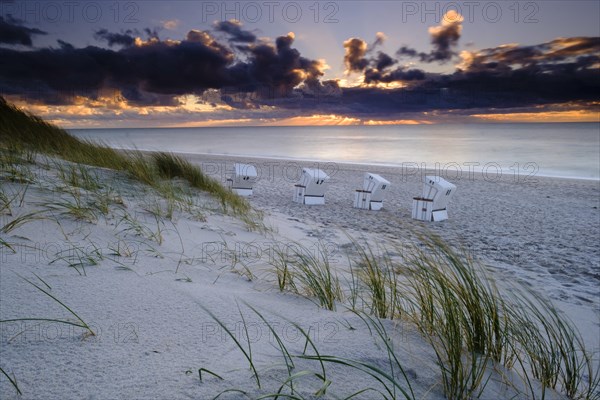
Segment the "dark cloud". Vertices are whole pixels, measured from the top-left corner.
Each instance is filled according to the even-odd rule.
[[[124,86],[120,88],[120,93],[123,98],[126,99],[129,104],[133,106],[139,106],[143,107],[150,106],[176,106],[181,104],[177,99],[170,95],[151,92],[141,89],[136,86]]]
[[[372,51],[373,50],[377,47],[383,45],[383,44],[386,39],[386,35],[382,32],[377,32],[376,37],[372,45],[370,46],[369,47],[368,51]]]
[[[370,46],[361,38],[351,38],[343,43],[345,51],[344,61],[348,72],[362,73],[365,85],[354,88],[340,88],[336,80],[323,80],[326,63],[304,57],[294,46],[294,34],[276,37],[273,42],[232,40],[237,34],[220,29],[231,39],[219,40],[210,31],[192,30],[181,40],[159,39],[156,31],[149,30],[147,40],[134,39],[132,43],[118,35],[132,36],[138,32],[125,31],[117,34],[102,30],[95,32],[98,38],[119,47],[107,48],[92,46],[77,48],[61,40],[54,48],[28,49],[0,48],[0,94],[21,96],[29,100],[53,104],[71,104],[79,97],[98,99],[112,93],[132,105],[179,105],[177,96],[189,94],[214,96],[207,103],[225,103],[237,110],[234,115],[252,117],[252,113],[273,112],[283,115],[330,113],[354,117],[387,118],[400,114],[433,111],[457,112],[490,108],[523,107],[596,101],[600,86],[600,39],[587,37],[561,38],[531,46],[506,45],[475,51],[461,52],[462,64],[451,74],[435,74],[404,66],[388,54],[374,49],[378,39]],[[435,48],[426,56],[439,60],[452,54],[460,33],[456,22],[429,29]],[[376,84],[402,83],[402,89],[385,89]],[[420,57],[415,49],[412,57]]]
[[[69,45],[61,45],[59,49],[50,48],[28,51],[19,51],[8,49],[0,49],[0,91],[7,93],[18,93],[21,89],[28,94],[34,88],[36,98],[45,97],[52,100],[68,102],[73,100],[73,94],[95,99],[101,91],[114,89],[122,92],[125,97],[139,104],[156,104],[158,100],[149,94],[173,96],[183,94],[199,93],[208,88],[218,88],[230,83],[227,76],[227,66],[233,62],[233,54],[229,49],[213,40],[207,33],[191,31],[186,40],[174,43],[150,40],[138,46],[125,47],[117,51],[91,46],[83,48],[75,48]],[[162,98],[161,103],[169,102]]]
[[[107,42],[110,47],[115,45],[119,45],[127,47],[133,45],[135,41],[134,33],[131,29],[124,32],[118,33],[114,33],[110,32],[106,29],[101,29],[95,32],[94,37],[98,40],[103,40]]]
[[[305,58],[293,47],[294,35],[290,34],[276,38],[275,44],[263,43],[252,43],[244,47],[245,56],[243,60],[238,59],[229,47],[219,42],[207,31],[191,30],[182,41],[162,40],[152,37],[148,41],[134,40],[133,44],[114,50],[92,46],[76,48],[62,41],[59,48],[50,48],[27,51],[0,49],[0,93],[11,94],[21,93],[34,98],[55,103],[70,103],[78,96],[94,99],[106,92],[119,91],[124,98],[136,105],[177,105],[176,96],[186,94],[200,94],[209,89],[226,89],[241,93],[254,93],[256,99],[264,99],[291,96],[296,88],[302,84],[307,94],[324,94],[338,84],[334,81],[324,84],[320,80],[324,66],[321,62]],[[117,41],[124,38],[101,29],[96,33],[101,39]],[[241,105],[245,103],[226,100],[233,105]]]
[[[343,94],[342,87],[341,89],[337,80],[330,80],[322,81],[315,79],[307,79],[304,83],[299,89],[303,96],[304,97],[310,98],[327,99],[325,98],[339,99]]]
[[[456,93],[475,93],[474,99],[480,104],[490,104],[494,106],[543,104],[576,101],[594,101],[600,88],[600,72],[598,68],[600,61],[600,39],[589,37],[576,37],[572,38],[561,38],[548,42],[530,46],[507,45],[470,52],[462,52],[463,61],[455,73],[447,77],[445,85]]]
[[[507,76],[517,69],[547,73],[552,71],[574,69],[589,68],[598,63],[600,55],[600,37],[575,37],[571,38],[561,38],[545,43],[529,46],[508,45],[471,52],[464,52],[464,61],[461,69],[469,73],[493,73]]]
[[[46,35],[47,32],[34,28],[28,28],[22,25],[21,21],[15,19],[8,15],[6,19],[0,15],[0,43],[16,45],[32,46],[32,35]]]
[[[425,74],[423,70],[413,69],[408,70],[404,67],[399,67],[393,70],[388,70],[388,68],[398,63],[398,61],[382,51],[378,51],[376,56],[372,55],[374,47],[382,44],[385,39],[385,35],[379,31],[371,48],[365,41],[359,38],[351,38],[344,42],[345,54],[344,61],[348,72],[360,72],[364,74],[363,83],[367,84],[388,83],[403,81],[412,81],[425,79]]]
[[[559,38],[549,42],[548,47],[550,51],[547,57],[557,61],[566,58],[564,57],[580,56],[595,52],[597,56],[600,52],[600,37],[573,37],[571,38]]]
[[[503,109],[516,107],[529,108],[553,104],[592,103],[597,100],[597,95],[600,91],[600,39],[595,37],[558,38],[548,42],[530,46],[506,45],[470,52],[461,52],[462,63],[455,73],[446,75],[432,74],[400,67],[392,71],[369,68],[365,70],[365,83],[389,82],[400,80],[413,83],[405,89],[387,90],[376,88],[353,88],[344,90],[343,103],[348,104],[361,104],[361,111],[353,110],[352,116],[387,115],[394,113],[433,111]],[[345,107],[338,105],[340,110]]]
[[[462,63],[455,73],[447,74],[431,74],[418,69],[410,69],[403,66],[391,67],[398,62],[380,51],[376,57],[369,57],[368,49],[363,56],[353,58],[364,62],[355,64],[363,67],[364,83],[370,85],[381,83],[404,82],[406,87],[391,90],[375,86],[344,88],[343,93],[336,101],[321,101],[317,109],[323,113],[334,113],[359,118],[387,117],[439,111],[450,113],[486,112],[490,109],[500,110],[518,108],[524,110],[561,104],[590,104],[597,101],[597,95],[600,91],[600,38],[587,37],[571,38],[561,38],[531,46],[505,45],[478,51],[461,53]]]
[[[154,27],[156,28],[144,28],[143,32],[144,31],[149,39],[154,39],[159,40],[159,36],[158,32],[163,29],[159,27]]]
[[[223,94],[220,100],[233,108],[247,110],[255,109],[259,108],[255,98],[251,95],[247,93],[235,93],[231,94]]]
[[[187,33],[185,41],[189,42],[198,43],[207,46],[215,45],[223,49],[226,48],[222,46],[217,42],[216,42],[209,32],[205,31],[195,30],[191,30]]]
[[[392,71],[386,72],[376,69],[369,69],[365,71],[364,78],[364,83],[368,84],[375,83],[389,83],[401,81],[420,81],[425,79],[426,75],[424,71],[419,69],[407,69],[403,67],[400,67]]]
[[[276,38],[275,46],[265,43],[258,43],[242,47],[248,59],[244,62],[238,62],[228,70],[232,79],[236,84],[237,89],[241,91],[255,91],[260,98],[286,97],[293,94],[294,88],[302,84],[307,93],[315,94],[329,91],[336,83],[331,81],[325,85],[319,80],[323,75],[324,64],[316,60],[311,60],[301,56],[300,52],[292,47],[294,40],[294,34],[290,34]]]
[[[445,23],[440,26],[436,27],[430,29],[431,41],[433,48],[427,60],[428,62],[439,61],[448,61],[456,54],[453,49],[457,44],[461,36],[462,26],[459,20],[455,22]]]
[[[125,86],[137,87],[144,91],[162,94],[178,95],[200,93],[209,88],[219,88],[230,83],[227,72],[227,68],[234,60],[233,52],[212,38],[209,33],[202,31],[190,31],[184,41],[176,42],[150,40],[140,45],[123,49],[110,56],[115,60],[109,67],[108,71],[110,83],[118,88]]]
[[[403,46],[395,53],[400,56],[404,55],[410,57],[415,57],[413,58],[419,57],[420,54],[426,55],[425,53],[421,53],[416,50],[416,49],[405,46]]]
[[[357,38],[350,38],[343,43],[345,50],[344,62],[346,66],[347,72],[362,72],[367,66],[369,62],[365,57],[367,50],[367,44],[364,40]]]
[[[290,51],[295,37],[294,34],[289,34],[285,36],[276,37],[276,47],[278,52],[283,51]]]
[[[382,71],[398,62],[395,60],[385,53],[381,52],[379,52],[376,61],[376,69],[380,71]]]
[[[58,39],[57,42],[61,49],[66,50],[74,50],[75,48],[73,45],[65,41]]]
[[[415,49],[405,46],[401,47],[396,54],[400,56],[405,56],[415,58],[419,58],[419,61],[428,63],[435,62],[443,63],[449,61],[456,55],[455,49],[461,36],[462,28],[462,18],[457,12],[447,12],[443,19],[441,25],[429,28],[431,39],[432,50],[428,53],[424,52],[420,52]]]
[[[234,20],[229,20],[227,21],[219,21],[215,22],[215,29],[222,32],[227,33],[230,37],[230,42],[252,43],[256,41],[256,36],[252,33],[241,28],[241,22]]]

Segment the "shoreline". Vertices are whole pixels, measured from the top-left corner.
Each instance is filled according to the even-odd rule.
[[[287,162],[295,166],[309,167],[317,165],[326,166],[337,165],[342,166],[342,170],[386,171],[396,175],[416,176],[413,169],[415,163],[394,164],[373,162],[369,163],[342,161],[325,161],[316,159],[300,158],[255,156],[249,155],[239,155],[208,153],[197,153],[173,152],[173,154],[182,156],[192,161],[217,162],[229,167],[238,162],[256,165],[258,171],[261,165],[256,163],[261,163],[266,167],[273,166],[273,162]],[[519,174],[519,183],[536,183],[537,178],[544,181],[579,182],[586,184],[596,184],[600,189],[600,178],[541,175],[537,174],[530,176]],[[473,174],[479,180],[485,180],[483,171],[475,169],[470,171],[466,168],[461,171],[457,180],[471,179]],[[440,174],[440,168],[431,168],[426,166],[426,168],[417,167],[420,176]],[[502,177],[487,179],[491,182],[506,181],[514,180],[514,174],[510,175],[503,170]],[[440,175],[448,180],[454,179],[456,170],[450,171]],[[139,150],[145,153],[151,153],[161,150]],[[212,170],[206,173],[211,174]]]
[[[364,167],[395,169],[411,168],[419,163],[411,162],[406,162],[398,164],[388,163],[367,162],[345,161],[329,161],[317,159],[286,157],[263,156],[211,153],[201,153],[171,152],[174,154],[183,156],[189,159],[201,158],[202,159],[225,159],[234,163],[244,159],[248,163],[253,163],[250,160],[266,163],[274,161],[293,162],[304,164],[337,164],[345,166],[358,168]],[[536,174],[531,177],[534,178],[582,181],[600,183],[600,178],[575,176],[553,175]],[[466,168],[461,170],[461,174],[475,173],[479,175],[484,175],[483,169],[474,168],[470,172],[468,166],[463,164]],[[424,171],[434,174],[440,171],[440,168],[425,167]],[[146,153],[158,152],[161,150],[136,149]],[[118,148],[120,150],[132,150],[134,149]],[[505,175],[503,170],[501,175]],[[445,174],[450,176],[450,173]],[[440,165],[440,163],[435,164]]]

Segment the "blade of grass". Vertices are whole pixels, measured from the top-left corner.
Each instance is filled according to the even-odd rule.
[[[261,388],[261,385],[259,375],[256,369],[252,358],[250,353],[244,349],[244,348],[232,332],[225,325],[217,316],[208,309],[202,305],[199,306],[223,329],[231,338],[237,346],[241,351],[249,363],[259,389]]]
[[[275,330],[262,314],[259,312],[252,306],[245,302],[243,303],[254,312],[266,325],[272,334],[276,341],[282,353],[287,368],[289,372],[295,368],[292,357],[283,342],[280,337]]]
[[[14,219],[3,226],[0,230],[3,233],[8,233],[13,230],[26,223],[38,220],[47,219],[44,217],[38,215],[44,212],[42,211],[35,211],[20,216]]]
[[[245,391],[238,389],[226,389],[213,398],[212,400],[216,400],[224,394],[227,393],[238,393],[242,394],[248,398],[252,399],[251,398]]]
[[[199,379],[201,383],[203,381],[202,376],[202,372],[204,372],[216,377],[217,378],[221,380],[224,380],[221,376],[205,368],[200,368],[199,370],[198,368]]]
[[[95,336],[94,331],[90,328],[88,324],[84,322],[82,318],[69,307],[64,303],[46,290],[26,278],[16,274],[21,278],[51,298],[59,304],[75,317],[78,321],[79,320],[84,328],[87,329],[91,336]]]
[[[11,384],[15,389],[18,395],[22,395],[23,394],[18,386],[17,381],[16,383],[16,378],[14,378],[14,374],[12,379],[0,366],[0,372],[8,379]]]

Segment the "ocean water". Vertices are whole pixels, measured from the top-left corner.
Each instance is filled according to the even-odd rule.
[[[524,123],[502,124],[367,126],[281,127],[161,128],[119,129],[85,129],[69,130],[76,136],[102,142],[118,148],[185,153],[242,156],[399,166],[406,168],[425,167],[448,171],[482,171],[489,174],[514,174],[593,179],[600,180],[600,123]]]

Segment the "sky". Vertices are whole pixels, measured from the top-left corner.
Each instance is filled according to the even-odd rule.
[[[364,125],[498,122],[579,122],[600,121],[600,3],[596,1],[186,1],[30,1],[0,0],[0,95],[23,108],[67,128],[316,125]]]

